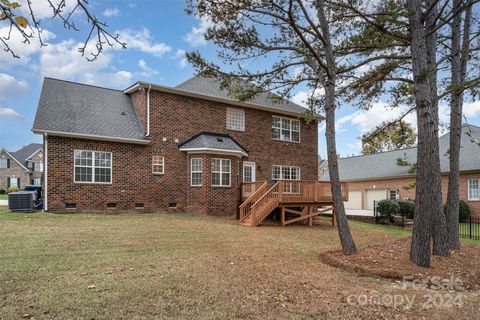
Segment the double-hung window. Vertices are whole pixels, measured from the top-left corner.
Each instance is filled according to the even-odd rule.
[[[0,158],[0,169],[7,169],[9,166],[9,162],[8,164],[9,160],[6,158]]]
[[[468,179],[468,200],[471,201],[476,201],[480,200],[480,179]]]
[[[152,173],[155,174],[164,174],[164,157],[162,156],[153,156],[152,159]]]
[[[272,121],[272,139],[275,140],[285,141],[300,142],[300,121],[295,119],[283,118],[284,117],[273,116]]]
[[[225,159],[213,158],[212,161],[212,166],[211,170],[212,174],[212,186],[231,187],[231,159]]]
[[[81,150],[74,150],[74,182],[81,183],[91,183],[108,184],[112,182],[112,154],[108,152]]]
[[[241,131],[245,131],[245,112],[243,109],[233,108],[227,108],[226,111],[226,129],[230,130]]]
[[[43,172],[43,163],[41,162],[34,162],[34,164],[33,168],[35,172]]]
[[[18,189],[19,185],[19,178],[15,177],[11,177],[9,180],[9,187],[17,187]]]
[[[283,193],[299,193],[299,184],[296,182],[292,182],[295,180],[300,180],[300,167],[292,166],[288,166],[274,165],[272,168],[272,180],[286,180],[283,185],[284,185]]]
[[[41,178],[34,178],[33,181],[33,185],[37,186],[41,186]]]
[[[202,186],[203,182],[203,159],[201,158],[192,158],[191,161],[191,186]]]

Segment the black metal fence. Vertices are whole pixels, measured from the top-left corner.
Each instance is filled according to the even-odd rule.
[[[460,223],[459,226],[459,234],[461,238],[466,238],[471,239],[480,240],[480,217],[474,217],[470,216],[466,221]]]

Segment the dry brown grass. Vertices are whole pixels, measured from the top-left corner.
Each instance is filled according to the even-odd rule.
[[[329,227],[328,222],[312,228],[294,225],[286,227],[266,226],[255,228],[239,226],[236,220],[230,219],[184,215],[151,214],[95,215],[6,214],[0,212],[0,319],[15,319],[24,316],[39,319],[162,319],[166,318],[189,319],[220,319],[245,318],[250,319],[395,318],[480,318],[477,292],[465,292],[464,307],[426,309],[422,304],[423,296],[410,308],[371,304],[360,306],[348,302],[349,296],[370,293],[423,295],[431,290],[413,291],[409,289],[401,291],[390,281],[369,277],[360,277],[322,263],[319,258],[319,252],[340,248],[336,230]],[[370,228],[356,222],[352,227],[358,246],[395,240],[404,237],[402,233]]]

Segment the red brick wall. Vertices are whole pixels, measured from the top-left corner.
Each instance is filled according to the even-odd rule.
[[[362,196],[362,204],[364,208],[366,207],[365,200],[365,190],[372,189],[382,189],[399,190],[401,201],[408,198],[414,200],[415,198],[415,189],[404,190],[404,187],[415,181],[414,177],[410,178],[400,178],[394,179],[378,180],[355,182],[348,182],[348,187],[350,191],[363,191]],[[468,201],[468,191],[467,180],[473,178],[480,178],[480,173],[462,173],[460,176],[460,199],[467,202],[471,210],[472,215],[480,216],[480,201]],[[442,178],[442,201],[446,203],[448,188],[448,176],[443,175]]]
[[[145,204],[145,210],[167,210],[169,202],[176,202],[179,210],[207,214],[235,215],[239,202],[239,181],[241,181],[241,161],[255,161],[257,169],[256,176],[258,180],[271,180],[272,164],[299,166],[301,170],[301,179],[310,180],[317,180],[317,123],[301,121],[301,143],[274,141],[271,137],[272,113],[245,108],[245,132],[239,132],[226,130],[226,105],[199,99],[164,93],[151,90],[151,145],[140,145],[93,141],[48,136],[49,180],[49,210],[64,210],[66,202],[76,202],[78,210],[86,211],[105,210],[107,202],[116,202],[118,209],[126,210],[133,209],[135,203],[141,202]],[[227,133],[236,139],[249,153],[249,157],[240,158],[236,157],[204,155],[204,187],[190,187],[190,168],[189,155],[178,150],[178,144],[203,131]],[[113,180],[111,185],[91,184],[77,184],[73,182],[73,153],[75,149],[106,151],[112,152],[113,162]],[[210,161],[212,157],[228,158],[232,159],[232,186],[228,188],[210,187]],[[165,156],[165,175],[155,175],[151,174],[151,159],[153,155]],[[131,96],[142,119],[142,110],[145,106],[140,91]]]

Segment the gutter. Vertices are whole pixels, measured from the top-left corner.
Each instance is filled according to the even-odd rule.
[[[73,138],[92,140],[108,141],[115,142],[125,143],[142,144],[150,144],[150,140],[138,139],[125,138],[119,137],[113,137],[97,135],[86,134],[72,133],[68,132],[56,131],[36,129],[32,129],[32,132],[38,134],[44,134],[48,133],[49,135],[54,136]]]
[[[146,135],[147,137],[150,136],[150,96],[151,86],[150,84],[147,90],[147,130]]]
[[[44,149],[45,147],[44,156],[44,186],[45,184],[44,197],[45,199],[43,207],[43,212],[48,211],[48,134],[44,132]]]

